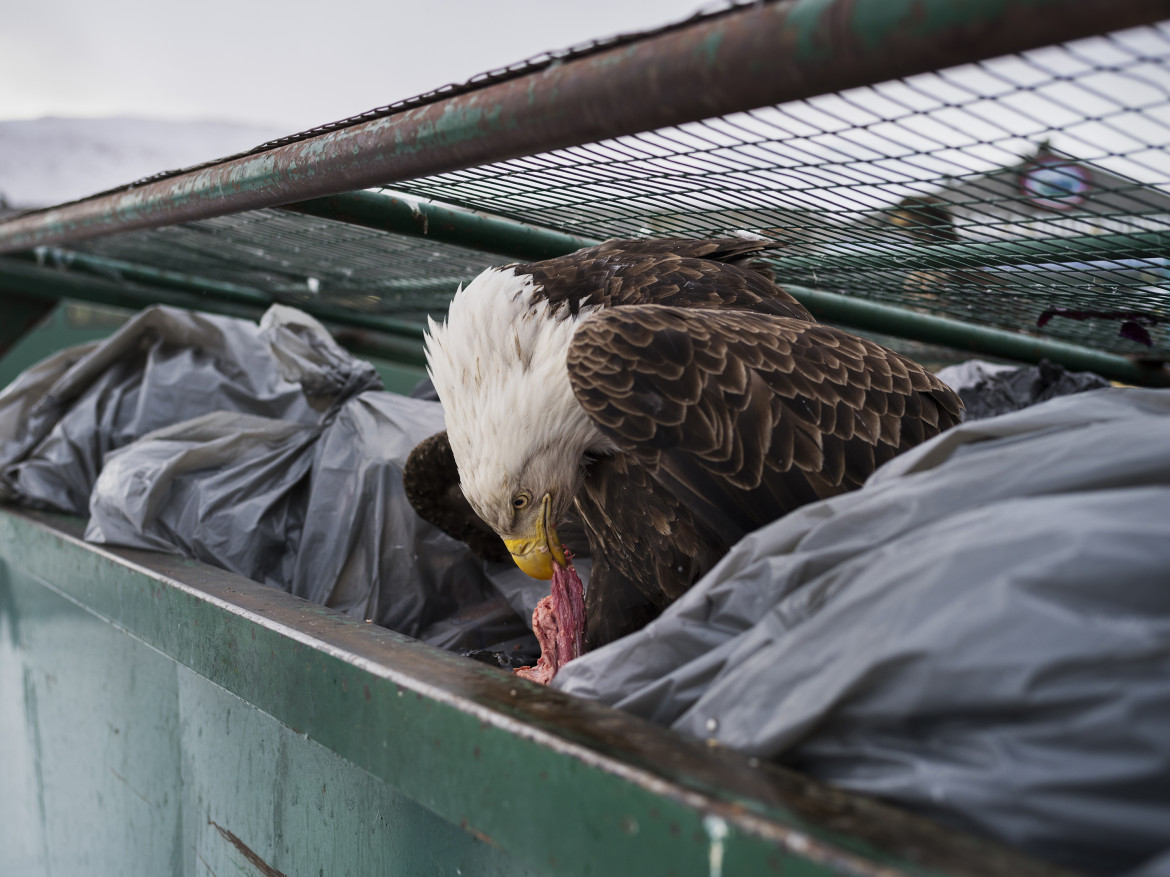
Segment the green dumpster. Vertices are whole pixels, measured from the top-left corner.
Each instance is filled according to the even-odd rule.
[[[0,343],[6,379],[37,358],[105,334],[124,317],[153,303],[250,318],[281,302],[315,315],[344,347],[376,364],[388,389],[406,393],[425,374],[421,340],[426,315],[441,316],[454,290],[489,265],[550,257],[614,236],[752,233],[785,243],[772,267],[817,318],[866,333],[933,365],[978,355],[1019,362],[1054,361],[1133,385],[1170,386],[1170,174],[1146,143],[1119,135],[1170,104],[1165,88],[1136,108],[1098,80],[1170,58],[1164,2],[1034,0],[1012,3],[799,0],[721,8],[678,25],[548,56],[229,157],[67,204],[0,219]],[[83,519],[8,505],[0,517],[0,874],[422,875],[1055,874],[1057,870],[990,842],[549,689],[192,559],[86,543]],[[1082,113],[1064,89],[1071,81],[1097,97]],[[1016,130],[988,112],[1010,106]]]

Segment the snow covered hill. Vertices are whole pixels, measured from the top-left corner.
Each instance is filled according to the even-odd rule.
[[[47,206],[87,196],[166,170],[190,166],[246,150],[291,132],[235,124],[200,121],[185,122],[121,118],[89,119],[65,118],[46,118],[34,120],[0,121],[0,205],[21,208]]]

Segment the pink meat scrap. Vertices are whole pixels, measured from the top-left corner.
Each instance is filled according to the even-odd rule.
[[[516,669],[514,673],[524,678],[544,684],[549,684],[561,666],[580,656],[584,648],[585,620],[583,585],[571,561],[571,555],[566,551],[567,565],[563,567],[555,563],[550,595],[539,602],[532,615],[532,628],[541,647],[541,655],[536,666]]]

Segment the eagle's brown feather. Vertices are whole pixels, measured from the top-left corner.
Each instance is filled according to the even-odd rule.
[[[594,648],[644,625],[690,587],[743,535],[805,504],[859,487],[878,465],[958,422],[961,406],[957,396],[921,366],[873,342],[819,323],[756,262],[769,243],[734,239],[709,241],[660,240],[613,241],[563,257],[510,268],[534,281],[534,300],[547,300],[552,319],[580,318],[567,355],[568,376],[574,395],[590,418],[619,451],[582,462],[584,481],[574,503],[594,562],[586,600],[588,646]],[[586,547],[563,539],[575,553]]]
[[[564,256],[535,263],[510,266],[519,274],[531,276],[540,293],[561,316],[576,315],[582,306],[614,307],[643,304],[659,304],[683,307],[731,308],[771,313],[813,320],[800,302],[776,286],[768,269],[757,261],[764,251],[776,245],[756,240],[703,240],[656,239],[630,241],[614,240]]]
[[[960,405],[952,391],[918,365],[877,344],[828,326],[765,314],[643,305],[602,311],[581,322],[567,357],[570,380],[579,402],[604,432],[681,503],[696,511],[701,521],[727,548],[742,535],[808,502],[855,489],[880,465],[902,451],[958,421]]]

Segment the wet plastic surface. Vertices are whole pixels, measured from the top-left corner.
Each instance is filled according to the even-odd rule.
[[[647,628],[565,666],[553,686],[610,703],[678,730],[798,767],[811,775],[1000,838],[1050,860],[1099,873],[1119,873],[1170,847],[1170,405],[1170,391],[1108,389],[1059,399],[1013,414],[961,425],[885,465],[860,491],[805,507],[743,539],[712,572]]]
[[[316,321],[295,309],[276,306],[257,324],[159,306],[144,311],[104,343],[61,353],[31,370],[0,396],[0,498],[37,508],[90,516],[85,538],[93,542],[180,553],[453,650],[505,647],[522,654],[533,643],[525,620],[541,595],[540,586],[509,566],[484,564],[462,545],[415,516],[402,491],[401,468],[414,444],[444,427],[438,403],[384,393],[373,367],[342,350]]]

